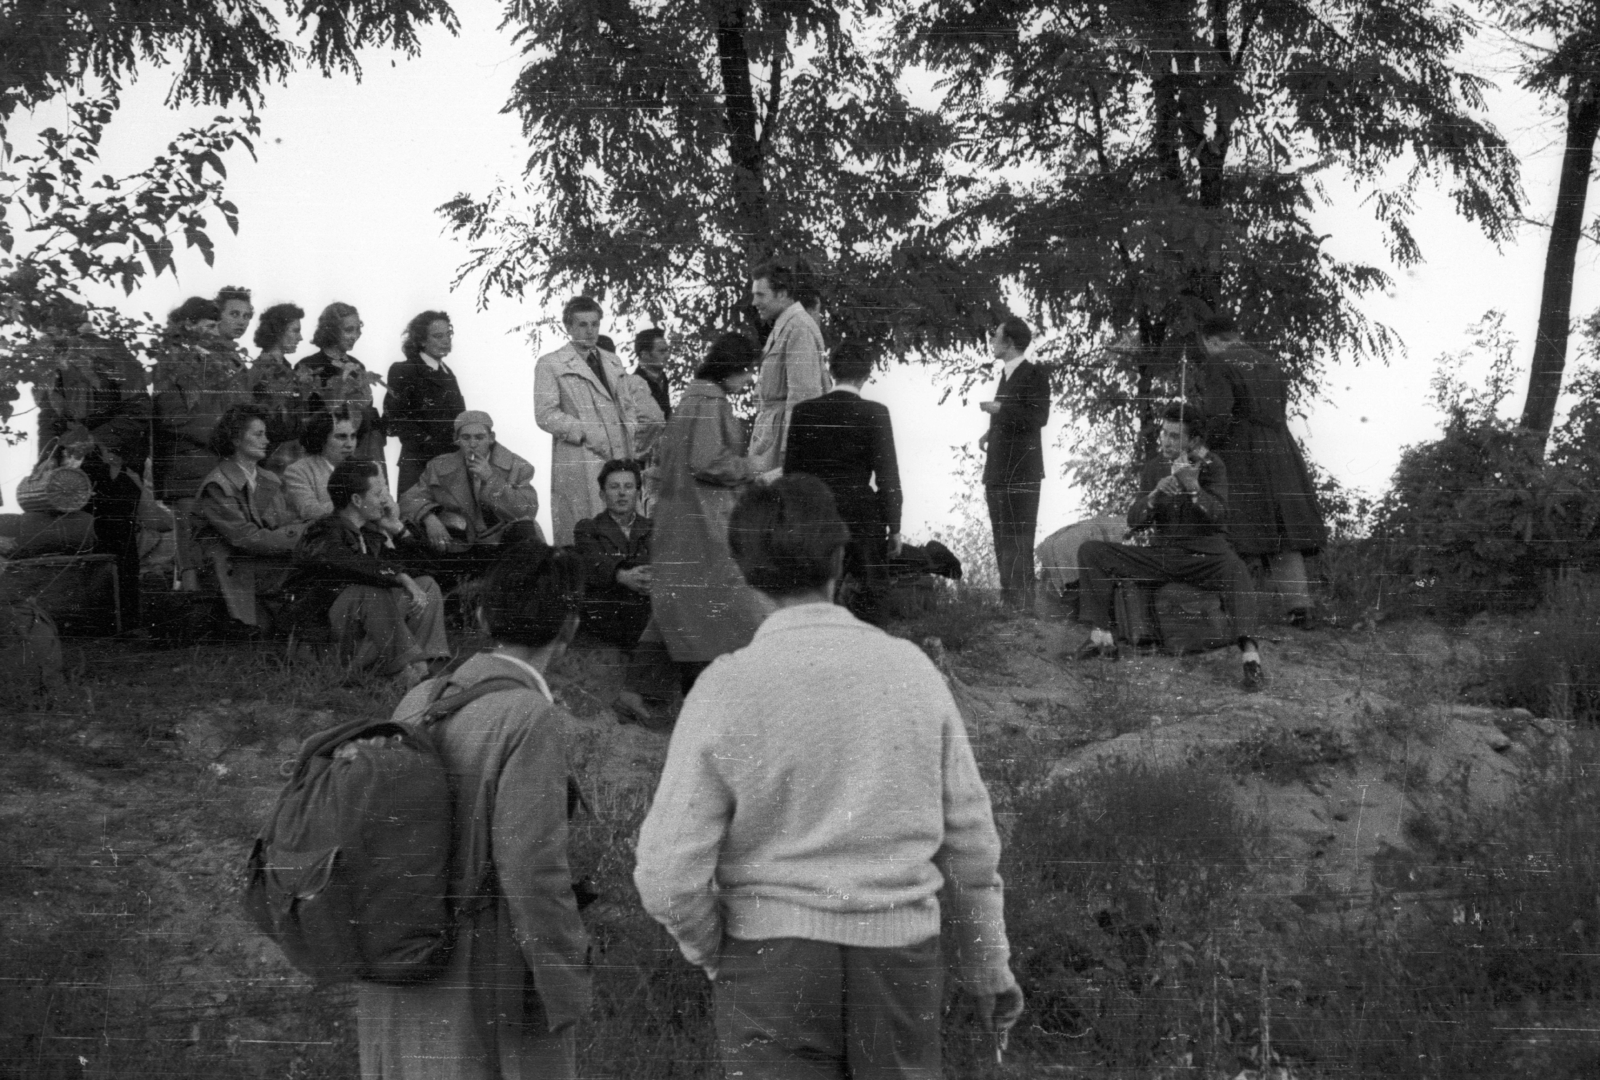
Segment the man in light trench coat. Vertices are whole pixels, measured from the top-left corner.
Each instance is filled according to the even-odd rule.
[[[633,459],[637,413],[633,396],[625,389],[625,371],[619,359],[596,344],[603,311],[591,297],[581,296],[571,300],[563,307],[563,321],[570,343],[539,358],[535,367],[534,396],[536,424],[553,437],[551,480],[552,543],[557,546],[572,545],[575,524],[605,511],[598,484],[599,471],[609,459]]]
[[[749,443],[748,455],[753,471],[762,476],[780,468],[784,460],[791,416],[795,406],[832,390],[821,331],[814,320],[795,296],[797,274],[792,266],[780,260],[759,264],[751,271],[752,303],[762,320],[772,325],[764,347],[757,384],[759,405]]]

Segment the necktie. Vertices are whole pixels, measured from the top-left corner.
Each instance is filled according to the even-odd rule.
[[[598,350],[591,350],[584,356],[589,367],[608,394],[610,393],[610,387],[606,377],[604,367]]]

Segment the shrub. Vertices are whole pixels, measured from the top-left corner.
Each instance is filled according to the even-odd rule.
[[[1220,914],[1246,878],[1255,840],[1254,829],[1236,807],[1228,778],[1199,764],[1163,767],[1110,760],[1070,780],[1018,792],[1008,806],[1011,825],[1002,869],[1007,886],[1007,919],[1017,975],[1030,999],[1019,1048],[1058,1063],[1063,1054],[1091,1053],[1096,1063],[1114,1069],[1142,1068],[1179,1059],[1204,1029],[1216,991],[1211,966],[1215,928],[1230,921]]]
[[[1584,722],[1600,721],[1600,588],[1590,576],[1566,575],[1558,582],[1549,599],[1532,615],[1505,659],[1496,664],[1490,676],[1491,692],[1500,703],[1527,708],[1537,715]]]
[[[936,637],[947,650],[959,652],[982,640],[985,631],[995,623],[1006,617],[1007,612],[992,591],[970,587],[964,583],[940,587],[927,609],[915,617],[892,625],[892,632],[919,644]]]

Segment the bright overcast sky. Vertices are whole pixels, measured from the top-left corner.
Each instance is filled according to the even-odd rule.
[[[482,194],[500,177],[514,177],[528,154],[516,118],[499,113],[520,64],[490,5],[461,5],[462,36],[428,32],[420,60],[368,56],[364,81],[299,74],[267,98],[257,162],[238,151],[230,161],[229,195],[241,210],[240,234],[215,233],[216,264],[208,268],[197,255],[179,256],[179,280],[164,277],[120,305],[160,316],[190,294],[212,295],[225,283],[252,288],[257,309],[290,300],[307,309],[307,339],[317,310],[335,299],[358,306],[367,330],[353,353],[380,376],[397,359],[404,323],[421,309],[444,308],[456,323],[454,366],[470,406],[490,411],[502,442],[535,464],[543,521],[548,529],[549,438],[533,425],[533,359],[560,342],[557,298],[543,307],[498,299],[478,312],[470,284],[454,294],[450,285],[466,251],[444,232],[434,208],[461,191]],[[1346,483],[1373,493],[1384,486],[1403,446],[1432,437],[1439,419],[1425,406],[1434,357],[1465,345],[1464,330],[1492,306],[1505,310],[1526,364],[1537,314],[1546,232],[1529,226],[1515,246],[1499,253],[1440,199],[1425,199],[1413,225],[1428,262],[1409,273],[1397,273],[1393,294],[1366,302],[1368,316],[1391,327],[1406,347],[1388,367],[1331,363],[1324,395],[1296,425],[1316,461]],[[945,388],[931,369],[897,365],[867,390],[892,408],[906,493],[905,534],[916,541],[950,517],[953,445],[975,441],[986,425],[974,398],[937,403]],[[1494,98],[1493,118],[1521,157],[1530,218],[1548,220],[1554,206],[1562,126],[1511,85],[1510,56],[1493,40],[1482,43],[1475,68],[1504,87]],[[208,117],[213,110],[172,112],[160,107],[167,80],[156,74],[125,94],[123,113],[108,131],[104,166],[117,174],[139,169],[182,128]],[[1357,192],[1345,192],[1336,210],[1315,216],[1336,255],[1385,262],[1379,235]],[[1077,497],[1064,480],[1047,481],[1040,513],[1040,537],[1076,516]],[[1573,313],[1585,315],[1600,304],[1594,245],[1581,247]],[[32,441],[0,449],[0,486],[13,510],[15,485],[32,465]],[[601,328],[625,347],[639,326],[611,320]],[[34,128],[63,121],[60,111],[35,118]],[[26,146],[25,125],[13,124],[12,143]],[[1059,448],[1046,452],[1053,471],[1065,456]],[[1590,218],[1600,206],[1591,188]]]

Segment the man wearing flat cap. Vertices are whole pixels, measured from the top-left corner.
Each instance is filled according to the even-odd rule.
[[[426,465],[418,482],[401,496],[399,516],[425,538],[428,547],[443,556],[494,554],[482,551],[517,539],[544,538],[535,521],[539,501],[532,485],[535,470],[532,465],[496,442],[491,417],[484,411],[466,410],[453,421],[457,451],[435,457]]]

